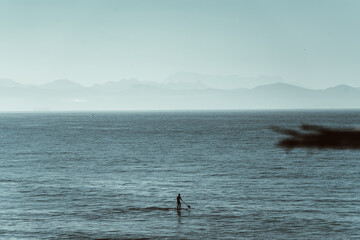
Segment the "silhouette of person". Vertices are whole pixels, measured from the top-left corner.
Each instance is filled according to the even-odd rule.
[[[181,208],[181,203],[182,199],[180,195],[181,194],[178,194],[177,199],[177,210],[179,211]]]

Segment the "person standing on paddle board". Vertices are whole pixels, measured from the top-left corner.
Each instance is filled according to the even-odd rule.
[[[180,195],[181,194],[178,194],[177,199],[177,210],[180,210],[181,208],[181,203],[182,199]]]
[[[191,210],[190,209],[191,206],[189,205],[184,201],[182,199],[180,195],[181,194],[178,194],[177,199],[177,211],[180,211],[181,209],[181,201],[185,203],[183,204],[186,204],[188,208],[187,210]]]

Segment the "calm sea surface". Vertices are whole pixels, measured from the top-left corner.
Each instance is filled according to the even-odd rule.
[[[298,149],[288,152],[275,146],[281,136],[271,130],[271,126],[296,127],[303,123],[324,125],[336,127],[360,127],[360,111],[271,111],[265,112],[144,112],[94,113],[35,113],[0,113],[0,239],[360,239],[360,150],[310,150]],[[174,211],[178,192],[192,210]]]

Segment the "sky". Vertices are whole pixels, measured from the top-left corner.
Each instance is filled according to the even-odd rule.
[[[27,84],[41,84],[64,78],[85,85],[89,85],[128,78],[135,78],[146,81],[164,81],[169,75],[179,72],[193,72],[212,75],[237,75],[245,77],[270,76],[277,76],[297,85],[312,88],[321,88],[344,84],[360,88],[360,13],[360,1],[354,0],[205,0],[0,0],[0,77]]]

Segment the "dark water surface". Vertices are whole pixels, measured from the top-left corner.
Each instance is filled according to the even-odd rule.
[[[360,111],[282,111],[246,112],[158,112],[98,113],[94,116],[88,113],[0,113],[0,239],[360,239],[360,150],[310,150],[298,149],[288,152],[274,146],[281,136],[271,130],[271,126],[296,127],[303,123],[350,127],[360,126]],[[174,210],[178,192],[191,207],[191,211],[182,210],[180,215]]]

